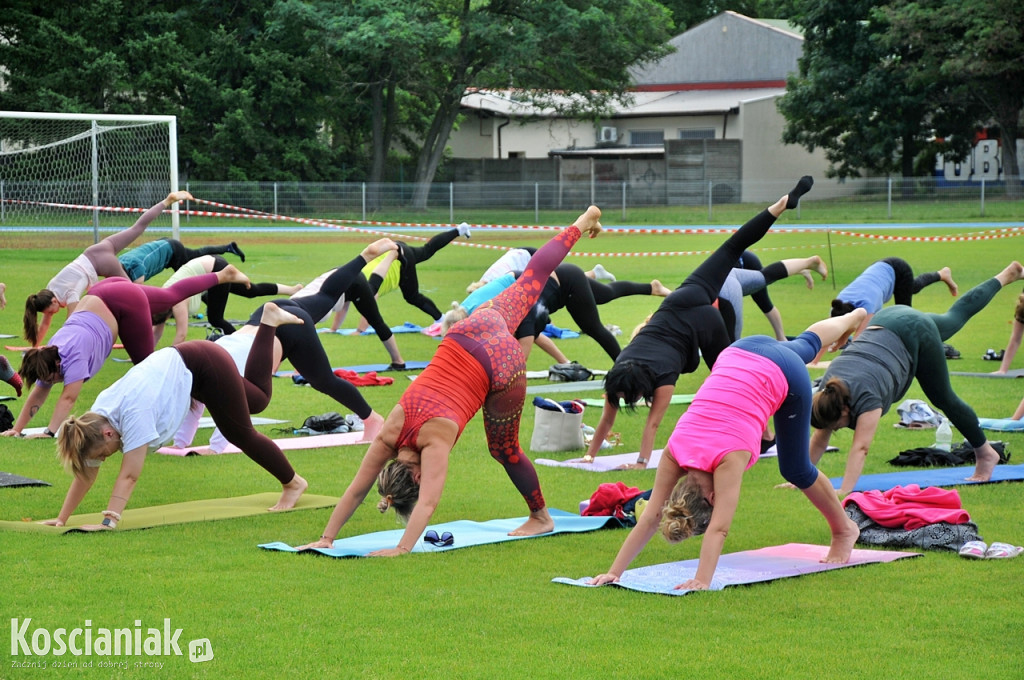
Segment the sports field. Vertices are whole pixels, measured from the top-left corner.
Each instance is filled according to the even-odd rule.
[[[608,588],[588,590],[550,583],[555,576],[582,577],[607,570],[627,531],[608,529],[387,559],[341,559],[263,551],[258,544],[276,541],[302,545],[319,537],[330,507],[89,535],[0,531],[4,621],[32,619],[28,629],[121,628],[180,628],[183,656],[28,656],[0,638],[7,655],[0,677],[40,677],[41,667],[82,677],[335,678],[882,678],[1018,677],[1024,659],[1023,560],[970,561],[947,553],[675,598]],[[791,335],[826,315],[833,294],[875,260],[895,255],[910,261],[916,273],[950,266],[962,292],[1024,256],[1020,235],[995,234],[982,227],[871,230],[846,224],[840,234],[814,230],[770,234],[754,249],[763,262],[818,253],[830,264],[830,277],[809,292],[799,276],[777,283],[770,290]],[[237,241],[247,255],[240,268],[254,281],[301,283],[353,257],[372,236],[327,230],[319,233],[182,233],[187,246]],[[277,491],[276,481],[243,455],[183,458],[151,454],[128,507],[132,508]],[[794,542],[827,544],[828,526],[800,493],[773,488],[782,481],[773,459],[762,460],[748,472],[726,553]],[[599,262],[620,279],[678,284],[726,235],[630,232],[580,242],[570,260],[586,269]],[[448,481],[434,522],[522,517],[527,507],[485,448],[479,416],[470,422],[451,456]],[[89,243],[87,234],[54,238],[0,233],[8,306],[0,315],[0,332],[19,336],[24,300]],[[422,290],[444,310],[508,246],[541,245],[553,232],[477,230],[418,267]],[[71,479],[55,461],[53,441],[0,439],[0,470],[47,481],[50,487],[0,488],[0,519],[32,521],[55,517]],[[987,541],[1024,542],[1019,482],[960,487],[961,500]],[[950,343],[963,355],[949,366],[960,371],[992,371],[997,364],[981,360],[987,349],[1004,347],[1021,285],[1007,288]],[[604,481],[649,489],[653,470],[600,474],[537,466],[548,507],[572,511]],[[353,477],[365,445],[288,452],[313,494],[337,497]],[[953,388],[984,417],[1008,417],[1024,395],[1021,381],[953,377]],[[288,427],[338,406],[319,393],[279,378],[266,416],[290,421]],[[931,444],[933,432],[897,430],[895,409],[884,417],[864,472],[893,471],[887,461],[902,450]],[[375,337],[320,336],[335,366],[388,362],[387,353]],[[601,307],[602,322],[630,331],[661,299],[633,297]],[[637,567],[698,557],[699,537],[672,547],[657,535],[632,565]],[[339,537],[399,528],[393,514],[379,515],[373,492]],[[559,341],[565,354],[593,369],[609,369],[612,363],[591,338]],[[362,390],[377,411],[387,414],[409,381],[406,374],[392,373],[395,383]],[[128,363],[110,361],[84,388],[76,413],[128,369]],[[416,333],[395,335],[406,361],[429,360],[438,340]],[[389,324],[431,322],[394,293],[380,300]],[[99,513],[105,506],[116,470],[106,468],[78,511]],[[623,443],[616,454],[638,450],[643,412],[616,420]],[[953,299],[940,283],[915,297],[916,308],[943,312]],[[832,437],[842,451],[825,455],[820,466],[829,476],[841,476],[852,432]],[[745,334],[770,332],[769,325],[750,301],[744,306]],[[208,638],[214,659],[191,664],[185,643]],[[260,301],[232,298],[226,317],[244,320]],[[993,436],[1006,442],[1014,464],[1024,460],[1024,436]],[[707,370],[680,378],[676,394],[695,393]],[[662,424],[659,447],[685,406],[671,406]],[[527,404],[520,434],[525,447],[533,428],[533,407]],[[535,348],[527,369],[544,370],[552,361]],[[814,226],[806,212],[798,224],[789,213],[778,224]],[[45,425],[55,394],[31,424]],[[564,310],[552,319],[558,327],[574,327]],[[597,408],[585,413],[584,423],[597,424]],[[205,329],[191,328],[190,338],[205,338]],[[915,383],[907,398],[924,398]],[[17,413],[24,399],[5,402]],[[18,352],[4,352],[17,366]]]

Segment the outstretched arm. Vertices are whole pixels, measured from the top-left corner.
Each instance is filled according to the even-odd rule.
[[[425,531],[440,500],[447,475],[448,463],[451,446],[436,440],[421,450],[421,467],[422,473],[417,502],[410,516],[403,535],[395,548],[375,551],[370,553],[370,557],[388,557],[401,555],[411,552],[419,538]]]
[[[47,399],[52,387],[51,385],[45,385],[37,382],[32,388],[25,403],[12,428],[3,433],[6,436],[19,436]]]
[[[58,429],[69,416],[74,407],[84,382],[83,379],[69,383],[65,383],[60,396],[56,404],[48,426],[48,431],[52,433],[56,433]]]
[[[879,408],[861,414],[857,417],[853,440],[847,460],[842,484],[837,493],[841,496],[845,496],[852,492],[862,472],[871,443],[879,425],[883,410]]]
[[[618,411],[618,409],[612,406],[605,395],[605,399],[601,416],[588,449],[583,458],[583,462],[592,462],[596,454],[600,451],[601,443],[606,440],[613,427]]]
[[[99,468],[91,468],[86,468],[84,477],[75,476],[70,486],[57,518],[41,522],[44,524],[61,527],[65,525],[68,520],[92,486],[98,474]]]
[[[320,538],[316,541],[299,547],[299,549],[314,548],[331,548],[338,533],[365,498],[375,483],[378,475],[388,461],[396,456],[397,452],[378,438],[370,445],[354,478],[337,503]]]
[[[725,456],[713,472],[714,491],[713,508],[709,524],[701,545],[698,567],[694,577],[676,586],[676,590],[701,590],[709,588],[727,537],[738,503],[743,473],[752,453],[744,451],[733,451]]]
[[[1024,337],[1024,324],[1014,319],[1011,334],[1004,352],[999,369],[995,373],[1000,374],[1004,374],[1008,371]]]
[[[684,473],[671,455],[664,455],[660,460],[650,498],[645,510],[629,533],[608,571],[592,579],[589,585],[600,585],[618,581],[622,574],[650,540],[659,527],[663,508],[676,484]]]
[[[148,446],[143,445],[124,453],[117,479],[114,484],[106,510],[113,512],[118,518],[123,513],[131,496],[144,464]],[[110,530],[115,526],[107,526],[99,524],[84,525],[80,528],[87,531]]]

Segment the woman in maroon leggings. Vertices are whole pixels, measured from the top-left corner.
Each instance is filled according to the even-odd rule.
[[[226,351],[211,342],[199,339],[157,351],[99,394],[90,411],[79,417],[71,417],[62,424],[57,441],[58,457],[75,476],[57,518],[43,523],[63,527],[93,484],[104,461],[118,450],[124,451],[119,474],[114,484],[102,524],[81,527],[88,530],[115,529],[137,482],[147,453],[169,441],[194,401],[207,403],[212,419],[230,441],[283,484],[282,497],[270,510],[291,509],[309,484],[295,473],[287,459],[274,442],[253,428],[249,414],[262,412],[271,397],[273,336],[276,326],[298,323],[302,321],[268,302],[243,377]]]
[[[113,277],[97,283],[81,300],[62,328],[52,337],[49,345],[27,350],[24,355],[20,371],[25,384],[35,384],[12,429],[2,434],[17,437],[46,400],[54,383],[63,381],[64,387],[48,426],[40,436],[52,436],[73,408],[83,383],[97,373],[112,350],[115,338],[119,337],[133,363],[139,363],[154,351],[154,340],[151,321],[152,313],[165,311],[178,302],[221,283],[232,282],[248,284],[248,279],[232,265],[219,272],[190,278],[165,288],[135,284],[123,278]]]

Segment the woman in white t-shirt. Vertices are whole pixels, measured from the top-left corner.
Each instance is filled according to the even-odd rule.
[[[121,466],[101,525],[85,525],[84,530],[115,529],[141,472],[147,453],[169,442],[195,401],[207,404],[212,417],[227,439],[281,482],[284,492],[271,510],[291,509],[309,484],[295,472],[277,444],[252,427],[250,414],[260,412],[270,403],[274,334],[279,325],[301,324],[303,320],[267,302],[243,378],[230,355],[215,343],[199,339],[159,350],[128,371],[125,376],[100,393],[89,412],[66,420],[57,435],[58,457],[75,476],[58,516],[43,523],[63,527],[94,483],[101,463],[120,449],[123,453]]]

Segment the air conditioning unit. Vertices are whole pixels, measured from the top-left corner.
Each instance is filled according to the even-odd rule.
[[[617,142],[618,135],[617,134],[617,128],[610,126],[602,126],[600,132],[600,136],[599,141],[603,143],[613,143]]]

